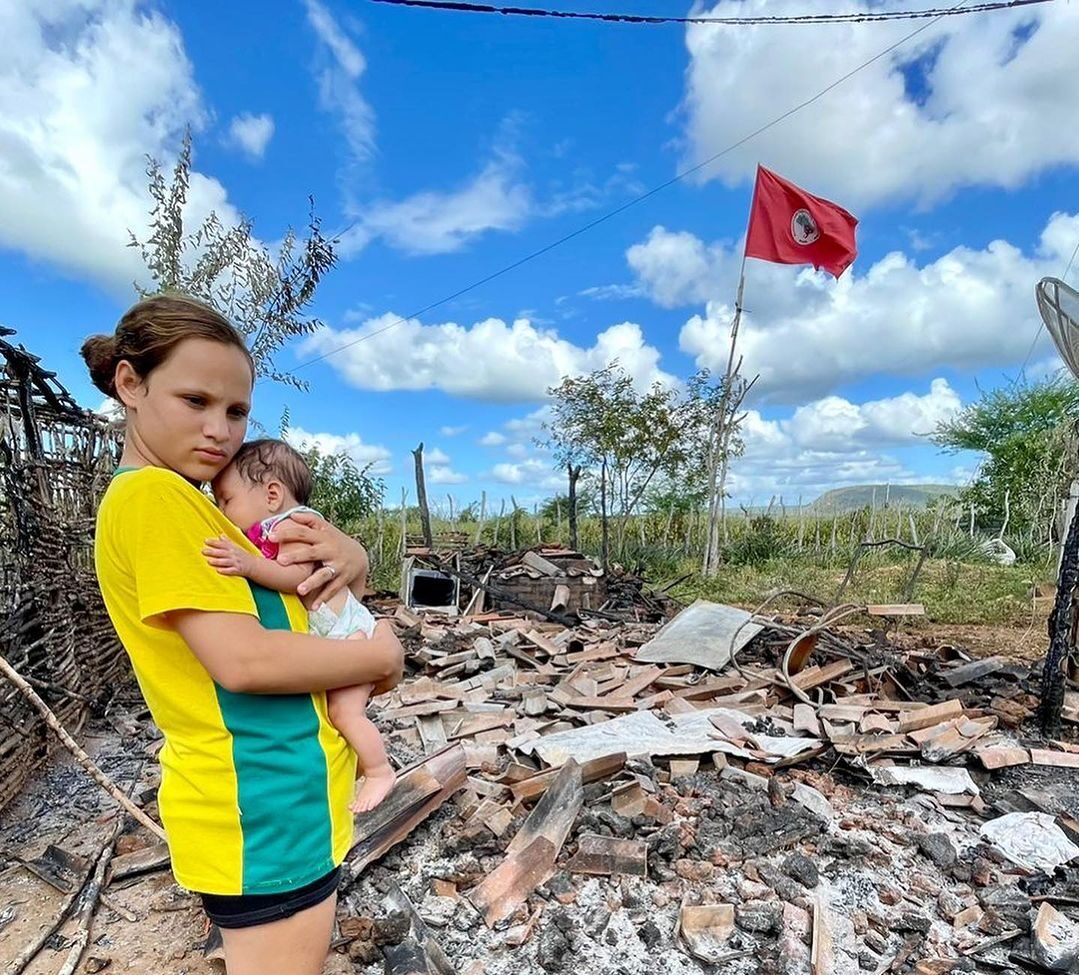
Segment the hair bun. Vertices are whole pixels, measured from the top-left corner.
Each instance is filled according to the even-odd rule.
[[[88,368],[93,385],[107,396],[116,399],[115,373],[118,362],[117,343],[114,336],[99,334],[87,338],[81,346],[81,354]]]

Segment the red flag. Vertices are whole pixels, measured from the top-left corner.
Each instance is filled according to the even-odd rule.
[[[745,250],[746,256],[783,264],[811,264],[817,269],[823,268],[838,279],[853,262],[857,253],[855,234],[857,219],[837,204],[811,194],[763,167],[758,166]]]

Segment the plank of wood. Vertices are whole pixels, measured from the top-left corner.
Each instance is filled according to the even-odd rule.
[[[491,927],[512,914],[533,890],[552,875],[557,857],[574,823],[583,803],[583,788],[581,767],[572,758],[563,765],[551,786],[533,809],[507,847],[507,855],[501,864],[466,896],[484,916],[486,924]]]
[[[1002,746],[986,746],[974,750],[974,754],[986,770],[991,770],[1027,764],[1031,762],[1031,756],[1029,751],[1023,748]]]
[[[632,712],[638,710],[637,702],[629,698],[621,696],[611,697],[583,696],[584,695],[567,699],[565,706],[576,710],[601,711],[616,713]]]
[[[170,862],[170,855],[167,843],[161,843],[125,854],[113,857],[110,862],[107,885],[115,881],[166,868]]]
[[[563,650],[538,630],[533,629],[528,631],[523,634],[524,639],[526,640],[549,657],[554,657],[559,655]]]
[[[690,700],[708,698],[741,690],[746,690],[745,681],[741,678],[710,678],[690,686],[681,688],[673,687],[669,688],[674,697]],[[655,680],[656,687],[664,687],[666,682],[659,680]]]
[[[592,834],[584,834],[579,837],[577,853],[568,861],[566,869],[573,873],[597,875],[611,875],[620,874],[647,876],[647,857],[648,847],[646,842],[620,839]]]
[[[868,615],[882,617],[911,616],[925,616],[925,607],[921,604],[878,604],[866,606]]]
[[[859,734],[833,740],[833,746],[838,753],[846,755],[897,754],[912,754],[917,752],[917,748],[909,742],[906,736],[898,735]]]
[[[610,693],[620,698],[633,698],[656,680],[663,672],[661,668],[656,666],[650,666],[627,680],[622,685]]]
[[[613,777],[624,767],[627,757],[625,753],[618,753],[584,762],[580,767],[582,781],[585,785]],[[512,785],[511,789],[514,799],[518,801],[527,800],[543,794],[551,787],[560,770],[556,768],[547,770]]]
[[[559,851],[551,841],[542,835],[534,839],[526,848],[507,858],[475,888],[466,895],[476,908],[483,914],[488,927],[492,927],[500,921],[510,916],[529,895],[552,875]]]
[[[354,835],[354,844],[348,858],[347,879],[353,883],[367,866],[404,839],[424,820],[466,784],[465,754],[461,746],[451,746],[402,772],[389,796],[372,811],[357,817]]]
[[[1031,749],[1030,753],[1032,762],[1036,765],[1064,768],[1079,768],[1079,754],[1042,749]]]
[[[854,670],[854,663],[849,660],[839,660],[819,668],[810,668],[792,677],[791,683],[803,691],[807,691],[839,679]]]
[[[919,746],[923,745],[927,742],[944,734],[956,727],[965,719],[962,716],[935,724],[919,730],[907,733],[908,737]]]
[[[609,644],[601,644],[595,647],[580,651],[572,652],[566,655],[567,661],[572,664],[577,664],[586,662],[610,660],[621,655],[619,649]]]
[[[963,704],[959,700],[951,699],[941,703],[925,708],[910,711],[900,712],[899,719],[899,730],[903,733],[921,730],[942,722],[961,716],[964,712]]]
[[[948,671],[943,674],[945,682],[952,688],[956,688],[985,677],[997,672],[1007,664],[1003,657],[992,657],[967,663]]]
[[[813,904],[813,917],[811,951],[811,969],[812,975],[833,975],[835,967],[832,932],[827,917],[827,909],[822,895],[818,895]]]
[[[521,563],[530,567],[544,575],[549,576],[565,576],[565,572],[560,567],[533,551],[526,551],[521,559]]]
[[[405,706],[398,708],[389,708],[381,712],[381,717],[387,720],[399,720],[411,717],[424,716],[435,714],[445,711],[452,710],[455,706],[455,702],[451,700],[430,700],[419,703]]]

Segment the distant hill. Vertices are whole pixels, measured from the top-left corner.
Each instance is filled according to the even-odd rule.
[[[940,484],[892,485],[861,485],[835,489],[826,492],[807,506],[807,510],[818,514],[843,513],[870,506],[875,490],[878,509],[883,506],[887,494],[890,507],[918,508],[926,506],[933,498],[943,495],[954,496],[960,490],[956,485]]]

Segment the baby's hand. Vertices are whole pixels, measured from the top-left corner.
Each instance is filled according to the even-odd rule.
[[[250,574],[254,557],[223,535],[216,538],[208,539],[202,552],[209,562],[220,574],[230,576],[246,576]]]

